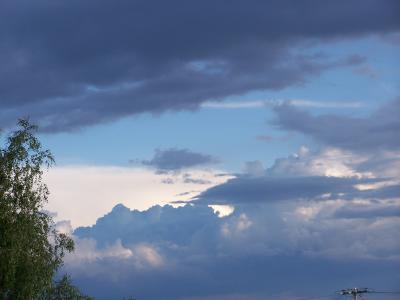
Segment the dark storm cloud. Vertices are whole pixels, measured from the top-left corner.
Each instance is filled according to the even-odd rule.
[[[109,213],[98,219],[94,226],[78,228],[74,233],[77,238],[77,262],[67,260],[66,268],[83,290],[99,299],[120,299],[124,296],[132,295],[140,299],[186,299],[191,296],[197,296],[260,293],[266,299],[278,299],[270,294],[291,292],[298,295],[327,294],[341,286],[371,284],[375,287],[384,284],[390,288],[396,284],[399,260],[387,260],[398,253],[398,247],[391,237],[398,231],[398,221],[376,224],[357,219],[346,220],[330,218],[314,219],[291,224],[292,219],[281,220],[288,215],[277,205],[264,204],[239,208],[230,216],[220,219],[208,206],[187,205],[179,208],[155,206],[145,211],[130,210],[122,205],[118,205]],[[137,245],[145,245],[156,250],[164,264],[154,267],[138,266],[133,262]],[[132,257],[119,257],[114,255],[117,249],[112,247],[117,240],[121,246],[132,251]],[[89,241],[96,241],[96,248],[81,247]],[[89,260],[79,260],[86,251],[89,256]],[[105,257],[95,255],[99,251],[110,254]],[[375,259],[365,259],[366,255]],[[240,299],[249,299],[245,295]]]
[[[157,149],[155,152],[154,157],[150,160],[144,160],[140,162],[144,165],[149,166],[156,168],[160,172],[179,171],[186,168],[202,166],[219,162],[216,158],[210,155],[194,152],[187,149],[180,149],[172,148],[163,150]],[[189,179],[188,178],[185,174],[185,179]]]
[[[333,115],[324,115],[316,116],[288,105],[284,105],[276,107],[277,119],[274,123],[281,129],[299,132],[312,137],[316,140],[330,146],[351,150],[367,152],[373,150],[400,150],[400,98],[386,104],[369,117],[361,118]]]
[[[16,117],[30,115],[49,131],[67,130],[87,125],[115,120],[121,117],[144,112],[158,113],[167,110],[195,109],[201,102],[260,89],[279,89],[306,81],[308,77],[332,67],[361,63],[359,59],[345,57],[333,60],[317,53],[302,53],[294,47],[331,38],[343,38],[375,33],[389,33],[399,29],[399,1],[336,1],[332,2],[310,1],[201,1],[186,1],[180,0],[164,1],[138,0],[94,1],[4,0],[0,12],[0,126],[6,126],[14,122]]]
[[[240,176],[224,183],[211,188],[202,193],[193,201],[194,203],[217,204],[239,204],[281,201],[299,199],[314,199],[325,194],[332,194],[328,198],[336,197],[340,194],[348,194],[352,195],[360,192],[353,186],[357,184],[370,183],[380,181],[379,179],[367,179],[345,178],[321,176],[276,177],[264,176],[260,177]]]

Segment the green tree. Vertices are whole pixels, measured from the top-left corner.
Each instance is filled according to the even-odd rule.
[[[82,295],[78,288],[72,285],[71,279],[69,275],[64,275],[61,279],[53,284],[52,288],[46,291],[45,292],[40,299],[43,300],[91,300],[94,298],[84,295]]]
[[[0,147],[0,299],[32,300],[41,299],[87,299],[78,297],[79,293],[71,284],[69,277],[65,277],[58,282],[53,283],[53,277],[62,265],[65,253],[74,250],[73,240],[66,235],[58,232],[54,229],[54,222],[51,217],[43,211],[43,206],[47,201],[49,193],[47,187],[42,181],[43,168],[48,168],[55,162],[49,150],[44,150],[35,134],[37,128],[25,120],[19,120],[18,124],[19,128],[7,137],[4,148]],[[68,297],[62,298],[49,298],[55,293],[66,289],[69,285],[69,290],[74,292],[75,298]]]

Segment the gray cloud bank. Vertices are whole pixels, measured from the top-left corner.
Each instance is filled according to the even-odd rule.
[[[175,0],[171,1],[127,0],[105,1],[47,1],[5,0],[0,13],[0,100],[0,126],[7,126],[15,122],[15,117],[29,115],[47,131],[61,131],[113,120],[142,112],[157,113],[168,110],[195,109],[204,101],[245,93],[253,90],[278,89],[305,82],[310,77],[333,67],[358,64],[364,59],[356,56],[334,59],[312,52],[293,51],[298,47],[314,42],[373,34],[385,34],[399,30],[399,1],[335,1],[330,3],[311,1],[257,1],[245,2],[236,0],[228,2]]]
[[[300,199],[314,199],[329,194],[329,198],[336,198],[340,195],[344,196],[348,194],[352,195],[347,198],[361,193],[353,186],[357,184],[373,183],[381,181],[378,179],[363,179],[317,176],[287,177],[281,178],[267,176],[251,177],[244,175],[227,181],[226,183],[213,187],[200,194],[193,202],[209,204],[235,204],[257,202],[263,202],[280,201]]]
[[[260,161],[247,164],[246,173],[201,193],[194,202],[181,207],[155,206],[142,212],[118,205],[109,213],[98,219],[95,226],[76,228],[73,234],[77,245],[76,253],[67,258],[66,271],[70,272],[84,291],[93,294],[100,300],[132,295],[140,299],[190,300],[225,299],[296,299],[318,295],[327,295],[340,288],[350,286],[369,286],[377,289],[396,290],[398,283],[398,269],[400,265],[400,244],[396,238],[400,227],[399,171],[396,165],[386,163],[396,161],[396,155],[382,157],[383,163],[374,156],[363,157],[343,150],[331,149],[315,152],[302,148],[298,153],[287,158],[278,159],[270,168],[264,168]],[[232,205],[236,208],[230,215],[220,218],[208,204]],[[396,300],[388,294],[385,299]],[[332,171],[337,176],[328,176]],[[334,296],[325,299],[334,300]]]
[[[281,129],[303,133],[328,146],[336,147],[354,151],[368,152],[379,150],[400,150],[400,98],[399,98],[384,105],[374,113],[367,117],[352,117],[333,115],[322,115],[316,116],[288,105],[278,106],[275,109],[277,116],[275,123]]]
[[[381,204],[370,203],[363,216],[356,216],[344,206],[335,207],[325,206],[311,220],[298,217],[296,206],[260,205],[240,207],[230,216],[220,219],[209,207],[188,205],[179,208],[155,206],[144,212],[132,211],[121,205],[116,206],[110,213],[99,219],[93,227],[77,228],[74,233],[77,245],[76,256],[68,258],[66,268],[74,277],[83,289],[100,299],[115,299],[131,294],[140,299],[189,299],[194,296],[204,299],[211,295],[223,300],[233,294],[241,295],[244,300],[252,294],[259,294],[265,299],[279,299],[271,295],[283,293],[306,296],[329,294],[336,289],[350,285],[364,285],[394,289],[397,279],[399,244],[391,238],[399,228],[399,217],[382,213]],[[372,219],[374,209],[378,212]]]

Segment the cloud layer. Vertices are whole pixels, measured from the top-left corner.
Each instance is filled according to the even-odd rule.
[[[210,1],[131,1],[123,0],[100,2],[91,0],[83,2],[78,0],[53,2],[46,0],[32,2],[23,0],[15,1],[8,0],[3,3],[0,15],[0,54],[2,67],[0,72],[1,126],[13,124],[16,117],[30,115],[35,121],[39,120],[43,129],[50,131],[68,130],[144,112],[157,113],[168,110],[194,109],[204,102],[256,90],[277,89],[306,82],[308,78],[333,67],[359,64],[364,58],[352,56],[333,59],[320,54],[300,50],[301,46],[332,39],[393,32],[399,29],[399,2],[390,0],[346,1],[337,1],[328,4],[309,1],[301,4],[291,1],[255,1],[250,4],[240,1],[220,2]]]
[[[384,105],[378,110],[370,116],[362,118],[350,117],[334,115],[326,115],[314,116],[309,113],[287,105],[277,106],[275,109],[277,116],[275,123],[278,127],[284,130],[299,132],[309,136],[326,145],[355,151],[400,150],[400,140],[399,136],[400,128],[400,99],[397,99]]]
[[[295,205],[261,205],[240,207],[228,217],[220,218],[207,206],[187,206],[179,208],[155,206],[144,212],[132,211],[121,205],[116,206],[110,213],[99,219],[93,227],[79,228],[74,232],[77,248],[75,254],[67,258],[66,270],[71,272],[84,290],[93,294],[99,299],[117,298],[128,295],[148,299],[188,299],[193,296],[204,298],[218,295],[223,299],[233,294],[247,295],[256,294],[262,295],[267,299],[278,299],[273,294],[288,293],[293,295],[292,299],[302,295],[326,295],[342,286],[364,284],[381,287],[394,288],[396,284],[396,271],[399,265],[399,244],[391,238],[400,227],[398,216],[383,214],[378,209],[385,204],[370,202],[363,204],[369,209],[367,214],[355,216],[348,213],[348,202],[329,201],[316,203],[299,203]],[[356,210],[358,204],[354,203],[352,208]]]
[[[303,296],[327,295],[326,299],[336,299],[330,293],[340,288],[348,286],[369,286],[379,289],[395,290],[398,284],[397,271],[400,265],[400,245],[395,238],[400,226],[399,172],[390,170],[383,171],[388,165],[378,165],[372,155],[359,155],[343,150],[330,148],[315,152],[302,148],[295,155],[279,159],[269,168],[263,168],[260,162],[251,162],[246,170],[250,173],[241,174],[199,194],[196,201],[181,207],[155,206],[141,212],[119,204],[92,226],[77,228],[73,233],[77,246],[76,253],[68,257],[66,267],[86,292],[94,294],[99,300],[131,295],[146,299],[250,299],[296,299]],[[234,210],[222,217],[207,205],[216,203],[234,205]],[[388,172],[395,176],[381,177]]]

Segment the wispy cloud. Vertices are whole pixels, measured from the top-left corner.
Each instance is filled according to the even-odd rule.
[[[249,101],[229,102],[207,102],[201,105],[202,108],[206,108],[225,109],[233,109],[254,108],[258,108],[266,106],[268,104],[267,101],[257,100],[259,101]]]
[[[360,108],[364,106],[364,104],[358,101],[324,101],[301,99],[267,99],[263,100],[246,101],[218,102],[207,102],[201,105],[202,108],[219,109],[248,109],[279,106],[284,104],[299,107],[322,108]]]

